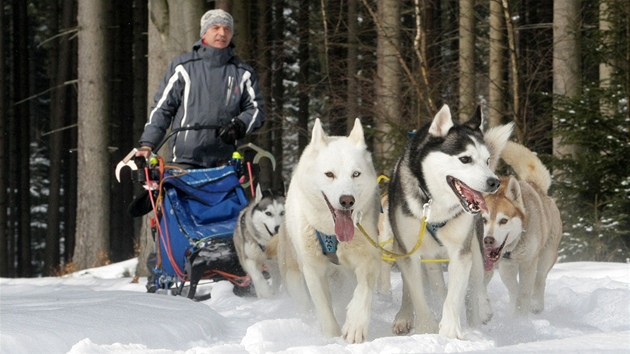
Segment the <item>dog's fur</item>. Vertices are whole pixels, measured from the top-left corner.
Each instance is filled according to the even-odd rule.
[[[482,231],[481,219],[476,215],[485,207],[482,192],[495,192],[499,185],[499,179],[489,167],[490,158],[496,159],[512,132],[512,124],[491,129],[484,135],[481,130],[482,116],[479,108],[470,120],[463,124],[454,124],[449,108],[445,104],[431,122],[416,133],[395,166],[389,188],[389,219],[393,231],[395,251],[403,254],[413,249],[418,240],[425,202],[429,205],[430,213],[426,221],[430,224],[438,226],[435,240],[427,231],[419,251],[410,257],[398,258],[397,264],[401,271],[403,282],[403,296],[402,305],[394,321],[393,330],[395,334],[407,334],[414,328],[417,333],[438,333],[438,327],[429,307],[424,293],[420,258],[430,259],[447,255],[449,259],[447,293],[444,301],[439,329],[439,334],[452,338],[463,338],[460,320],[460,314],[466,298],[467,321],[473,326],[490,320],[492,313],[483,282],[483,271],[481,249],[479,243]],[[469,285],[469,296],[465,296]]]
[[[283,195],[269,191],[262,191],[258,184],[255,198],[239,215],[233,238],[239,261],[244,270],[249,274],[258,298],[270,298],[279,290],[280,278],[277,262],[268,253],[275,253],[275,249],[265,252],[272,239],[278,232],[285,213],[284,205],[285,199]],[[266,264],[271,280],[271,287],[263,273],[263,268]]]
[[[376,238],[379,207],[379,200],[375,170],[364,139],[363,129],[358,118],[348,137],[327,136],[317,118],[313,128],[311,141],[302,154],[294,170],[287,194],[285,222],[279,234],[278,257],[283,282],[288,292],[298,304],[310,304],[309,296],[314,306],[324,335],[332,337],[342,335],[346,341],[353,343],[365,341],[371,314],[372,299],[379,271],[380,256],[377,248],[372,246],[356,227],[358,221],[370,237]],[[335,235],[339,241],[336,256],[341,267],[353,273],[357,281],[353,296],[348,305],[345,322],[341,331],[334,314],[329,281],[335,280],[328,277],[330,270],[339,268],[324,254],[315,230],[327,235]]]
[[[486,272],[491,272],[497,261],[501,278],[509,292],[510,301],[518,315],[530,312],[539,313],[544,309],[544,294],[547,275],[557,259],[562,230],[562,223],[559,211],[553,199],[547,195],[551,181],[550,173],[537,156],[524,146],[513,142],[508,142],[500,157],[517,173],[518,180],[512,176],[501,177],[501,186],[496,193],[485,197],[488,210],[483,212],[484,230],[484,264]]]

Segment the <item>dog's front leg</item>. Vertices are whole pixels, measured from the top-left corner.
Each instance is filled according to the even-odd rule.
[[[353,257],[352,262],[357,282],[352,298],[347,307],[346,320],[342,330],[342,334],[345,340],[350,343],[360,343],[366,340],[371,313],[373,295],[378,277],[379,269],[378,265],[381,261],[378,253],[375,252],[359,253],[359,257]],[[370,249],[371,252],[376,249]]]
[[[315,307],[318,318],[321,323],[323,335],[330,337],[336,337],[341,335],[341,331],[334,315],[329,284],[327,277],[328,260],[322,256],[321,259],[305,259],[303,263],[303,272],[310,295]]]
[[[393,332],[398,335],[407,334],[414,328],[416,333],[436,333],[437,329],[437,324],[427,302],[424,290],[422,273],[420,265],[420,261],[417,256],[414,257],[399,258],[396,262],[401,272],[403,283],[403,295],[401,307],[395,318],[392,328]]]
[[[471,270],[472,264],[472,255],[470,251],[466,252],[458,247],[449,250],[450,262],[448,268],[448,292],[443,306],[442,317],[439,327],[439,334],[452,338],[463,339],[463,335],[461,329],[460,312],[463,306]]]
[[[499,273],[502,281],[506,287],[508,291],[509,296],[510,304],[516,310],[516,303],[518,295],[518,271],[519,267],[517,262],[513,260],[504,258],[499,260]]]
[[[267,299],[272,298],[274,294],[273,290],[265,278],[262,272],[262,264],[254,259],[250,258],[245,261],[245,265],[246,271],[250,276],[255,288],[256,292],[258,298],[262,298]]]
[[[532,297],[534,286],[538,265],[538,258],[533,258],[535,259],[527,260],[519,265],[519,279],[518,292],[516,300],[516,307],[515,309],[517,314],[522,316],[528,314],[530,310],[530,301]]]
[[[473,258],[468,290],[466,298],[466,311],[468,324],[472,327],[476,327],[489,322],[493,315],[492,310],[488,296],[484,277],[485,275],[483,264],[483,258],[477,238],[473,238],[472,254]]]

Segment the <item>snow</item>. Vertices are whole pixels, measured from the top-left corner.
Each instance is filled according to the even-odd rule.
[[[64,277],[0,279],[0,353],[129,353],[152,354],[175,353],[197,354],[206,353],[415,353],[480,351],[485,352],[564,352],[597,353],[630,351],[630,265],[621,263],[584,262],[555,264],[547,280],[546,309],[540,314],[522,318],[514,317],[509,307],[507,292],[496,273],[488,288],[495,315],[488,324],[476,329],[464,327],[466,340],[449,339],[436,334],[392,335],[390,329],[392,320],[399,307],[402,283],[398,272],[392,272],[392,296],[375,296],[368,342],[350,345],[339,338],[326,338],[320,334],[316,315],[312,312],[302,312],[287,295],[281,294],[270,300],[234,296],[229,282],[207,283],[198,289],[199,294],[210,291],[213,298],[198,303],[183,297],[145,293],[144,278],[135,284],[128,275],[133,273],[138,259],[78,272]],[[343,315],[343,303],[337,310]]]

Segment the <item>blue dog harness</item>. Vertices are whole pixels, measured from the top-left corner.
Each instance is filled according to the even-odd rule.
[[[335,235],[330,235],[324,234],[317,230],[316,229],[316,234],[318,238],[323,254],[333,263],[338,265],[339,261],[336,253],[337,249],[338,241]]]

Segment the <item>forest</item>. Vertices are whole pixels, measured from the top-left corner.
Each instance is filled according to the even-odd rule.
[[[221,8],[233,14],[235,30],[233,42],[239,57],[254,68],[265,98],[266,125],[247,140],[272,153],[278,163],[275,170],[261,163],[259,182],[267,188],[283,188],[298,157],[310,139],[310,126],[319,117],[331,135],[346,135],[357,116],[362,121],[378,173],[388,175],[408,140],[408,133],[430,121],[443,104],[448,104],[459,120],[466,120],[480,105],[488,127],[515,122],[514,139],[537,153],[553,174],[552,193],[561,210],[564,230],[559,261],[627,261],[630,257],[630,119],[628,108],[630,81],[630,8],[625,0],[339,0],[2,0],[0,83],[0,277],[26,277],[49,276],[144,256],[152,241],[146,219],[132,217],[126,209],[142,187],[126,178],[119,183],[114,176],[115,165],[137,145],[158,85],[170,60],[188,51],[199,38],[199,19],[208,9]]]

